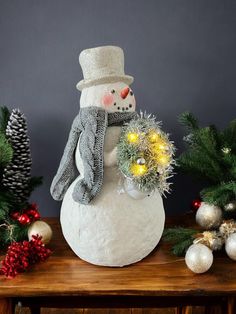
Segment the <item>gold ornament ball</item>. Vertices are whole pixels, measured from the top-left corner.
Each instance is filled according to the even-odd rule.
[[[222,220],[222,211],[220,207],[210,204],[203,202],[201,202],[201,206],[198,209],[196,215],[196,222],[202,227],[209,230],[210,229],[218,227],[221,224]]]
[[[212,252],[208,247],[204,245],[199,243],[200,244],[194,244],[189,247],[186,253],[185,257],[185,261],[187,266],[192,272],[200,274],[205,272],[209,270],[212,265],[213,261],[213,256]]]
[[[42,236],[42,242],[45,244],[49,243],[52,237],[52,230],[50,226],[45,222],[40,220],[33,222],[31,226],[29,227],[28,232],[28,239],[31,240],[33,235],[37,235]]]
[[[225,249],[227,254],[231,259],[236,261],[236,233],[232,233],[227,239],[225,245]]]

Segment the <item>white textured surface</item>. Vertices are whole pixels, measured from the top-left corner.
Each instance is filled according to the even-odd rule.
[[[119,139],[121,127],[109,127],[106,132],[104,151],[104,180],[101,192],[88,206],[77,203],[73,200],[72,195],[73,188],[79,178],[74,181],[66,193],[61,208],[61,220],[62,230],[65,238],[72,249],[80,258],[96,265],[111,266],[122,266],[134,263],[146,257],[157,245],[161,237],[164,226],[165,216],[162,199],[159,193],[157,192],[148,197],[138,200],[132,198],[127,193],[119,194],[120,173],[116,165],[116,146]],[[103,84],[83,89],[80,101],[81,108],[92,104],[96,106],[101,106],[101,99],[104,93],[110,92],[113,88],[116,92],[115,99],[117,105],[111,108],[105,108],[110,112],[115,111],[118,106],[127,106],[130,102],[133,106],[128,111],[134,111],[135,103],[134,96],[128,96],[125,100],[120,97],[120,92],[126,85],[122,82],[118,82],[113,84]],[[83,164],[80,157],[78,145],[76,152],[76,163],[82,177],[83,175]]]
[[[84,79],[77,83],[77,87],[80,91],[84,88],[99,84],[116,82],[121,81],[127,84],[131,84],[133,81],[133,77],[125,74],[124,69],[124,55],[123,51],[120,47],[114,46],[102,46],[84,50],[80,53],[79,60],[83,73]]]
[[[140,200],[136,200],[132,198],[127,194],[118,194],[118,188],[119,176],[117,167],[105,167],[104,174],[104,181],[101,193],[87,206],[76,203],[72,198],[73,187],[76,181],[69,188],[64,198],[61,210],[61,222],[63,233],[68,243],[72,249],[78,256],[87,261],[94,264],[108,266],[124,266],[139,261],[150,253],[158,243],[163,232],[165,216],[162,199],[159,193],[155,193],[151,196]],[[120,128],[116,127],[112,127],[107,130],[105,150],[109,147],[112,151],[111,143],[117,142],[110,138],[118,138]],[[78,167],[81,162],[77,149],[76,159],[78,160]]]

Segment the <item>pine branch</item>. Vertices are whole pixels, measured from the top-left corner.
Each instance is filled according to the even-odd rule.
[[[38,177],[34,176],[35,177],[31,177],[28,184],[28,189],[30,192],[31,193],[32,191],[43,183],[43,178],[42,176]]]
[[[10,115],[10,112],[6,106],[2,106],[4,107],[0,107],[0,132],[4,133],[5,135],[5,132],[7,125]]]
[[[223,143],[225,143],[224,147],[225,146],[226,146],[230,147],[234,154],[235,152],[236,154],[236,119],[235,119],[231,121],[229,125],[221,134]]]
[[[10,144],[3,133],[0,130],[0,168],[4,168],[6,165],[10,163],[13,157],[13,150]]]
[[[201,197],[202,197],[203,201],[223,207],[225,205],[236,198],[236,182],[234,181],[230,181],[232,182],[220,183],[219,185],[215,185],[202,190],[200,193]]]
[[[196,118],[189,112],[186,111],[180,115],[178,119],[180,123],[186,127],[190,132],[197,131],[195,130],[199,129],[198,122]]]
[[[167,242],[171,242],[173,244],[172,249],[173,254],[180,256],[184,255],[189,246],[193,243],[195,233],[199,233],[196,230],[187,228],[180,227],[177,227],[173,228],[169,228],[163,231],[163,240]]]

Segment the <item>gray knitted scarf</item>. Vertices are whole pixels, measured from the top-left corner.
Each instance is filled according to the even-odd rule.
[[[72,126],[66,146],[57,172],[52,182],[50,191],[52,196],[55,200],[62,200],[71,183],[75,180],[78,175],[78,172],[75,163],[75,150],[80,137],[79,150],[83,163],[84,173],[84,177],[77,182],[74,188],[72,196],[75,201],[83,204],[87,204],[100,192],[103,181],[103,158],[104,140],[107,126],[118,126],[129,121],[136,116],[136,112],[123,112],[107,113],[104,109],[97,107],[92,106],[85,108],[81,108],[79,113],[74,120]]]

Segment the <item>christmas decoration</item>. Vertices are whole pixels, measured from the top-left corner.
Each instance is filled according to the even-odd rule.
[[[230,212],[232,212],[236,210],[236,201],[232,201],[234,202],[230,202],[224,206],[224,210]]]
[[[236,233],[231,233],[233,234],[230,234],[226,240],[225,247],[226,252],[229,257],[234,260],[236,260]]]
[[[9,118],[6,130],[6,136],[13,149],[13,156],[12,161],[8,164],[4,170],[2,182],[3,186],[7,188],[15,197],[19,203],[23,203],[28,199],[30,192],[29,187],[29,183],[31,176],[31,166],[32,162],[30,153],[29,140],[27,133],[26,121],[24,116],[18,109],[14,109],[11,114]]]
[[[219,207],[203,202],[202,202],[196,214],[196,222],[202,227],[208,229],[216,228],[217,227],[221,224],[222,218],[222,211]]]
[[[228,220],[223,221],[219,228],[219,231],[223,238],[224,239],[226,240],[231,234],[236,233],[236,222],[232,219]]]
[[[164,235],[164,240],[172,242],[172,252],[177,255],[183,255],[187,250],[186,259],[187,266],[194,272],[206,272],[212,263],[213,259],[211,250],[220,250],[224,245],[229,258],[236,259],[236,221],[232,218],[235,218],[236,202],[235,198],[236,194],[236,182],[235,178],[236,170],[236,120],[233,120],[225,130],[221,131],[217,130],[214,125],[204,128],[200,128],[197,121],[193,115],[189,113],[185,113],[181,115],[180,120],[187,128],[189,133],[184,139],[189,149],[181,155],[177,161],[178,167],[182,170],[198,176],[210,186],[204,188],[200,194],[203,201],[192,202],[192,209],[197,210],[196,215],[196,221],[203,229],[215,229],[210,231],[206,230],[196,230],[178,227],[165,230]],[[202,245],[204,248],[204,252],[198,249],[195,245]],[[204,257],[208,261],[204,266]],[[208,252],[206,257],[205,252]]]
[[[169,242],[173,243],[172,250],[173,254],[177,255],[178,256],[182,256],[184,255],[191,244],[193,244],[195,237],[199,232],[193,229],[187,228],[177,227],[175,228],[169,228],[164,230],[163,235],[163,240]]]
[[[51,227],[45,222],[39,220],[32,223],[28,230],[28,236],[29,240],[32,240],[35,235],[39,235],[41,237],[41,241],[45,244],[48,244],[50,241],[52,237],[52,231]]]
[[[30,223],[30,219],[28,215],[27,214],[23,214],[19,216],[17,220],[18,220],[20,224],[25,225]]]
[[[42,260],[46,257],[48,250],[41,246],[42,241],[38,238],[33,238],[31,243],[26,242],[28,229],[34,221],[39,219],[40,215],[36,204],[29,204],[28,199],[31,193],[37,185],[41,184],[42,177],[31,177],[31,165],[32,163],[30,153],[29,138],[27,134],[27,129],[26,120],[23,114],[18,109],[14,109],[11,113],[5,106],[0,109],[0,240],[0,248],[4,249],[9,245],[8,253],[2,263],[2,272],[8,277],[14,277],[17,273],[28,269],[28,266],[38,260]]]
[[[170,183],[166,182],[172,175],[173,163],[174,165],[173,155],[175,150],[172,142],[168,139],[168,135],[161,131],[160,126],[160,122],[157,122],[154,116],[141,113],[137,117],[133,119],[123,127],[119,143],[118,144],[118,164],[119,168],[126,178],[133,181],[134,185],[143,192],[150,193],[156,189],[157,189],[163,194],[170,191],[169,190]]]
[[[212,250],[220,250],[222,247],[224,243],[224,240],[221,235],[220,232],[214,231],[204,231],[203,233],[197,234],[195,240],[192,242],[195,244],[200,243],[205,245],[211,249]]]
[[[153,119],[138,115],[135,111],[136,104],[134,93],[130,88],[133,78],[124,73],[124,57],[122,49],[112,46],[104,46],[81,51],[79,59],[85,77],[76,85],[81,90],[80,111],[73,123],[70,135],[57,173],[51,185],[51,193],[54,199],[59,200],[63,199],[60,218],[63,234],[66,240],[74,252],[85,261],[98,265],[119,267],[137,262],[147,256],[157,245],[163,232],[165,218],[163,202],[158,189],[149,194],[149,187],[158,187],[152,182],[164,182],[167,178],[167,172],[172,161],[172,155],[173,147],[167,139],[166,135],[160,131]],[[120,141],[120,136],[127,127],[126,147],[132,148],[132,162],[129,155],[124,158],[124,167],[131,173],[130,181],[118,170],[117,163],[118,150],[117,145]],[[140,147],[140,142],[149,143],[150,154]],[[138,129],[131,129],[129,123],[133,120]],[[153,163],[161,165],[157,174],[157,167],[153,168]],[[144,123],[143,133],[140,126],[141,119]],[[145,191],[140,190],[140,186],[145,187]],[[153,172],[151,181],[150,181],[151,168]],[[167,182],[163,188],[168,188]],[[144,156],[138,153],[145,152]],[[151,130],[150,123],[154,126]],[[123,164],[120,159],[119,165]],[[137,185],[138,180],[141,184]]]
[[[196,199],[192,201],[191,206],[192,210],[197,211],[197,210],[201,205],[201,200],[200,199]]]
[[[31,169],[31,160],[29,146],[29,139],[27,133],[27,127],[24,115],[17,109],[14,109],[11,113],[6,107],[1,107],[0,110],[0,236],[1,240],[0,245],[2,249],[14,241],[21,241],[27,237],[27,230],[32,219],[32,217],[25,212],[25,208],[30,208],[27,200],[34,188],[41,183],[42,179],[41,177],[31,177],[30,173]]]
[[[14,242],[9,246],[5,259],[2,262],[1,273],[5,275],[6,277],[10,278],[14,278],[18,274],[27,270],[33,265],[39,262],[45,261],[51,254],[51,251],[45,247],[39,236],[33,236],[32,241]]]
[[[134,182],[132,179],[126,178],[124,181],[124,189],[127,194],[133,198],[139,200],[137,199],[142,199],[146,197],[147,197],[147,193],[141,191],[138,186]]]
[[[213,261],[213,255],[211,250],[206,246],[202,244],[198,243],[199,244],[194,244],[189,247],[186,253],[185,257],[185,261],[187,266],[192,272],[200,274],[205,272],[209,270],[209,269],[212,265]]]
[[[226,129],[220,131],[213,125],[203,128],[199,127],[198,121],[196,119],[191,113],[185,112],[180,117],[180,122],[185,125],[188,131],[191,135],[191,141],[187,143],[189,148],[178,158],[178,165],[181,170],[197,176],[202,179],[202,181],[209,185],[200,192],[201,196],[204,202],[221,207],[223,209],[224,206],[235,201],[236,191],[236,169],[235,165],[236,155],[236,119],[231,122]]]

